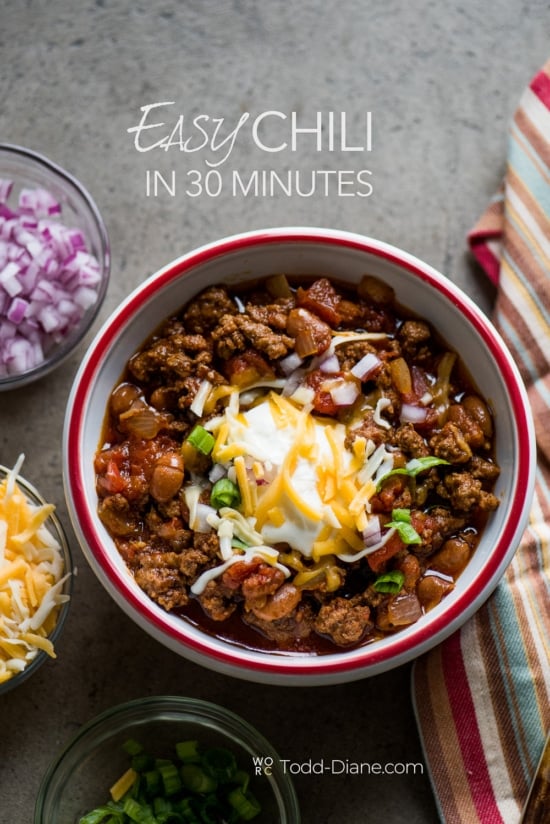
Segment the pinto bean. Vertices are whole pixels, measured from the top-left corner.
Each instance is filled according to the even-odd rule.
[[[491,415],[486,404],[479,396],[473,395],[468,395],[463,398],[462,403],[470,415],[474,419],[481,429],[486,438],[491,438],[493,433],[493,424]]]
[[[460,536],[447,539],[441,548],[430,560],[430,567],[437,571],[450,576],[455,577],[464,569],[470,557],[471,551],[470,543],[463,537]]]
[[[182,485],[184,476],[183,458],[176,453],[167,453],[159,458],[153,470],[149,488],[150,493],[153,498],[161,503],[167,502],[178,493]]]
[[[111,395],[110,404],[112,413],[117,417],[130,409],[132,405],[139,397],[141,393],[138,387],[130,383],[125,382],[117,386]]]
[[[380,305],[388,305],[392,303],[395,296],[393,288],[375,276],[365,275],[362,279],[358,286],[358,292],[359,296]]]
[[[426,575],[419,582],[417,588],[417,596],[424,609],[427,611],[438,605],[446,594],[453,589],[454,584],[436,575]]]
[[[269,621],[278,620],[287,616],[293,611],[300,601],[303,593],[291,583],[284,583],[276,592],[257,604],[253,602],[247,602],[254,614],[262,620]]]

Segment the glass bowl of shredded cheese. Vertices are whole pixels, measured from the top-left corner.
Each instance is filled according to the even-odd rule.
[[[18,474],[24,459],[22,455],[12,470],[0,465],[0,694],[16,687],[32,675],[47,659],[56,657],[55,644],[62,630],[67,615],[72,587],[72,561],[70,549],[62,526],[55,514],[55,506],[45,501],[35,488]]]

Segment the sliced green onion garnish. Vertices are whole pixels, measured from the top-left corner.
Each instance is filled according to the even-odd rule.
[[[187,741],[178,742],[175,747],[177,756],[182,762],[189,763],[198,763],[201,759],[200,753],[198,751],[198,742],[195,740],[185,740]]]
[[[134,741],[127,745],[134,763],[139,766],[139,759],[148,764],[154,764],[154,768],[138,772],[131,767],[126,772],[135,774],[135,780],[125,786],[118,801],[111,800],[97,807],[79,819],[78,824],[218,824],[223,821],[231,824],[251,820],[261,813],[260,805],[254,795],[249,792],[250,773],[238,768],[237,761],[232,751],[224,747],[212,747],[203,750],[196,740],[179,742],[175,747],[178,762],[145,754],[143,748]]]
[[[404,574],[398,570],[392,570],[378,576],[373,585],[375,590],[380,593],[386,593],[395,594],[399,592],[402,588],[405,578]]]
[[[449,461],[435,456],[426,456],[412,459],[406,464],[407,471],[410,476],[414,477],[421,472],[425,471],[439,465],[449,465]]]
[[[240,502],[240,493],[238,487],[232,481],[227,478],[217,480],[212,489],[210,500],[211,505],[216,509],[220,509],[224,507],[228,507],[235,508]]]
[[[392,512],[392,520],[384,525],[389,528],[394,528],[403,542],[408,545],[413,544],[421,544],[422,540],[420,536],[412,525],[411,520],[410,510],[406,509],[394,509]]]
[[[249,791],[244,792],[239,786],[229,793],[228,798],[229,803],[238,813],[245,822],[253,819],[260,813],[261,809],[259,804],[255,797]]]
[[[420,473],[439,465],[450,465],[447,460],[433,456],[425,456],[420,458],[413,458],[407,463],[405,467],[400,467],[389,471],[380,477],[376,485],[376,491],[379,491],[384,482],[390,477],[398,475],[405,475],[411,478],[415,478]]]
[[[154,763],[152,758],[145,753],[141,752],[131,758],[131,767],[137,772],[143,772],[152,768]]]
[[[143,752],[143,745],[135,739],[131,738],[126,740],[122,746],[122,748],[127,754],[131,756],[135,756]]]
[[[166,795],[169,796],[173,795],[178,792],[181,788],[182,783],[178,769],[175,764],[171,763],[161,765],[158,769],[164,789]]]
[[[214,791],[216,789],[217,783],[213,778],[205,773],[199,766],[192,764],[184,764],[181,768],[181,776],[185,787],[192,792],[204,794]]]
[[[189,443],[204,455],[208,455],[212,452],[215,442],[214,436],[198,423],[188,436],[187,441]]]
[[[219,747],[210,749],[204,754],[203,763],[203,767],[208,774],[217,781],[221,783],[227,783],[233,779],[237,771],[237,765],[235,757],[232,752],[224,748]]]

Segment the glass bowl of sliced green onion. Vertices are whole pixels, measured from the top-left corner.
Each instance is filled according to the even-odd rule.
[[[202,700],[177,696],[159,696],[134,700],[109,709],[85,725],[51,764],[41,784],[35,807],[34,824],[94,824],[140,822],[151,824],[176,824],[180,822],[227,824],[250,821],[266,824],[299,824],[300,816],[297,798],[290,778],[281,760],[269,742],[243,719],[222,707]]]

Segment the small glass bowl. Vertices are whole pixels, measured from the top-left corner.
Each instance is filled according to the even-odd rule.
[[[56,198],[61,207],[60,222],[66,226],[80,230],[85,238],[88,251],[96,257],[100,268],[100,279],[97,288],[97,300],[85,310],[80,320],[60,342],[55,344],[45,353],[45,359],[35,366],[24,371],[0,377],[0,391],[10,390],[25,385],[42,377],[60,365],[80,342],[90,327],[100,309],[107,289],[110,272],[110,247],[107,233],[103,220],[93,199],[81,183],[69,173],[42,155],[21,146],[0,143],[0,179],[13,180],[13,187],[7,205],[10,209],[16,204],[21,189],[45,188]]]
[[[109,789],[128,767],[128,757],[121,747],[130,737],[139,741],[147,752],[156,757],[171,757],[176,742],[189,739],[196,740],[204,747],[217,746],[226,747],[234,753],[240,768],[248,772],[251,778],[250,788],[260,803],[262,810],[257,820],[265,824],[301,824],[297,798],[290,777],[284,770],[281,760],[269,742],[246,721],[221,706],[198,699],[176,696],[145,697],[115,706],[84,725],[63,751],[52,763],[43,779],[35,805],[34,824],[77,824],[80,817],[108,800]],[[263,768],[253,759],[262,759]]]
[[[61,634],[69,611],[73,586],[73,565],[70,547],[62,525],[54,512],[49,515],[44,524],[60,545],[64,563],[63,575],[68,575],[61,592],[70,598],[60,605],[55,626],[48,637],[54,647]],[[22,670],[0,684],[0,696],[19,686],[32,676],[46,661],[51,660],[47,653],[39,649],[31,662]],[[27,481],[18,475],[17,484],[32,505],[41,506],[47,503],[37,490]],[[12,472],[0,464],[0,483]]]

